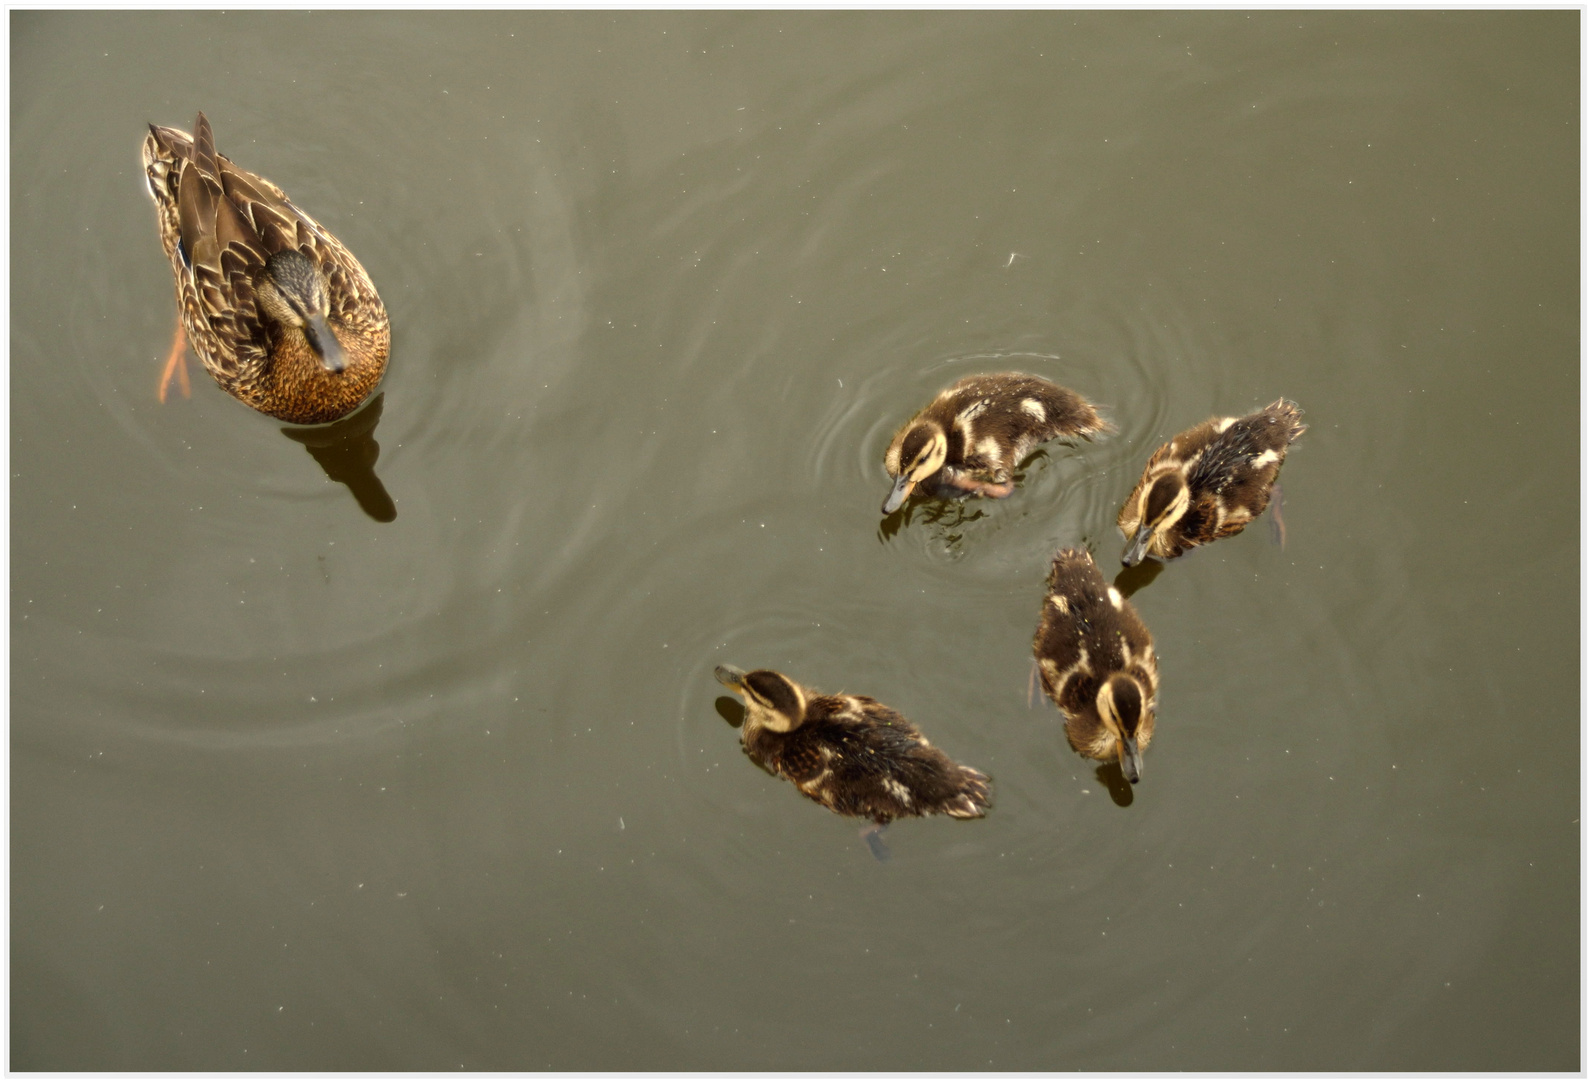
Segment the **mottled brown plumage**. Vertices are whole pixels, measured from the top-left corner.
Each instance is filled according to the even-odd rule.
[[[1128,566],[1136,565],[1147,554],[1168,559],[1212,540],[1237,534],[1266,507],[1290,444],[1306,430],[1298,406],[1282,398],[1259,412],[1240,418],[1213,418],[1174,437],[1155,452],[1118,515],[1118,526],[1128,543],[1121,560]]]
[[[763,669],[747,672],[724,664],[714,669],[717,680],[742,695],[747,709],[740,736],[746,753],[756,764],[790,781],[809,798],[842,815],[867,818],[881,826],[898,817],[943,814],[959,818],[983,817],[990,805],[987,775],[956,763],[935,747],[901,714],[870,697],[854,695],[817,695],[777,672]]]
[[[156,204],[161,240],[175,278],[182,326],[200,361],[224,390],[254,408],[285,421],[304,424],[328,422],[348,414],[370,395],[384,372],[391,344],[387,313],[362,266],[342,244],[268,180],[239,168],[216,152],[209,122],[200,112],[192,136],[178,129],[151,125],[142,153],[148,188]]]
[[[1057,437],[1086,437],[1109,428],[1088,402],[1075,392],[1038,377],[1020,373],[972,375],[949,386],[896,433],[885,454],[885,468],[895,482],[881,512],[893,513],[916,488],[936,498],[964,498],[972,495],[1002,498],[1013,492],[1012,472],[1038,444]]]
[[[1141,754],[1150,745],[1154,729],[1158,671],[1151,635],[1128,600],[1106,581],[1087,550],[1068,547],[1055,554],[1048,578],[1048,589],[1033,647],[1044,689],[1064,715],[1066,735],[1073,749],[1084,757],[1105,761],[1118,760],[1127,779],[1134,783],[1140,778]]]

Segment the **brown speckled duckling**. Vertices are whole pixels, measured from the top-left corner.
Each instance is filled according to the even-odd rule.
[[[815,694],[775,670],[745,671],[725,664],[714,669],[717,680],[740,694],[747,709],[740,737],[747,755],[761,767],[792,782],[801,793],[838,814],[866,818],[882,826],[898,817],[943,814],[958,818],[978,818],[990,808],[987,775],[956,763],[935,747],[901,714],[868,696]]]
[[[350,413],[373,392],[385,369],[391,345],[387,313],[364,269],[347,249],[268,180],[239,168],[216,152],[208,119],[199,112],[193,136],[174,128],[151,125],[141,152],[149,191],[156,204],[161,241],[175,277],[180,313],[177,339],[160,388],[161,401],[172,374],[178,372],[186,393],[186,368],[180,368],[183,333],[220,387],[249,406],[284,421],[303,424],[329,422]]]
[[[1128,600],[1104,579],[1089,551],[1069,547],[1055,554],[1048,578],[1048,589],[1033,646],[1045,690],[1064,715],[1066,735],[1073,749],[1084,757],[1102,761],[1118,760],[1125,777],[1133,784],[1141,778],[1142,754],[1152,741],[1159,673],[1151,635]]]
[[[1012,472],[1038,444],[1057,437],[1086,437],[1108,428],[1089,402],[1074,392],[1042,378],[1019,372],[968,376],[943,391],[896,433],[885,454],[885,468],[895,482],[881,512],[893,514],[917,487],[937,498],[964,498],[972,495],[1001,498],[1013,493]]]
[[[1147,554],[1171,559],[1196,546],[1238,533],[1268,506],[1271,492],[1291,443],[1306,430],[1298,406],[1282,398],[1260,411],[1241,418],[1214,418],[1179,434],[1156,451],[1118,515],[1118,527],[1128,543],[1121,559],[1126,566],[1135,566]]]

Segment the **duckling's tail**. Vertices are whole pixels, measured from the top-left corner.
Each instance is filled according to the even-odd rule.
[[[946,801],[942,808],[942,812],[952,817],[966,819],[983,817],[991,807],[988,776],[978,770],[960,765],[961,785],[958,793]]]
[[[1276,421],[1284,424],[1288,435],[1287,441],[1295,441],[1309,426],[1301,420],[1303,412],[1295,402],[1282,397],[1263,410]]]

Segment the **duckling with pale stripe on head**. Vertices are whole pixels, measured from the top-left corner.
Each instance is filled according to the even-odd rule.
[[[742,696],[747,710],[740,737],[747,755],[760,767],[792,782],[802,794],[841,815],[866,818],[881,826],[899,817],[943,814],[958,818],[984,817],[990,806],[987,775],[956,763],[934,746],[901,714],[872,698],[858,695],[820,695],[779,672],[763,669],[748,672],[726,664],[715,668],[715,678]]]
[[[894,483],[881,512],[893,514],[915,490],[940,498],[1006,497],[1013,492],[1012,473],[1037,444],[1059,437],[1088,437],[1109,428],[1090,403],[1076,393],[1039,377],[1020,373],[971,375],[949,386],[896,433],[885,454],[885,467]]]
[[[1155,451],[1119,513],[1117,524],[1127,543],[1121,562],[1132,567],[1149,554],[1165,559],[1174,558],[1193,547],[1236,534],[1266,509],[1290,444],[1307,429],[1296,404],[1282,398],[1260,411],[1244,417],[1213,418],[1178,435]]]
[[[1118,761],[1125,777],[1133,784],[1140,780],[1143,754],[1153,738],[1158,680],[1157,662],[1151,635],[1128,600],[1104,579],[1089,551],[1068,547],[1055,554],[1048,578],[1048,589],[1033,647],[1044,689],[1064,715],[1066,735],[1073,749],[1084,757],[1102,761]]]

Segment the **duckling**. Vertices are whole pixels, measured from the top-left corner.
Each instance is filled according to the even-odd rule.
[[[1296,404],[1282,398],[1260,411],[1241,418],[1213,418],[1176,436],[1153,453],[1141,477],[1121,509],[1116,523],[1128,543],[1121,559],[1126,566],[1135,566],[1147,553],[1166,559],[1178,556],[1190,548],[1241,532],[1247,523],[1265,510],[1289,446],[1307,427]]]
[[[1109,428],[1090,403],[1074,392],[1042,378],[1019,372],[967,376],[944,390],[895,434],[885,454],[885,468],[895,483],[881,510],[885,515],[895,512],[918,486],[933,497],[958,498],[977,496],[1004,498],[1013,492],[1012,471],[1036,445],[1057,437],[1086,437]]]
[[[716,680],[740,694],[747,708],[740,739],[747,754],[756,764],[794,784],[802,794],[841,815],[868,818],[880,827],[898,817],[943,814],[958,818],[982,818],[990,807],[987,775],[956,763],[935,747],[901,714],[870,697],[855,695],[819,695],[779,672],[762,669],[749,672],[724,664],[715,668]]]
[[[1033,647],[1044,689],[1064,715],[1066,735],[1073,750],[1085,757],[1101,761],[1118,760],[1125,777],[1133,784],[1139,782],[1143,754],[1153,738],[1158,681],[1157,662],[1151,635],[1128,600],[1104,579],[1089,551],[1068,547],[1055,554],[1047,580],[1048,590]]]

